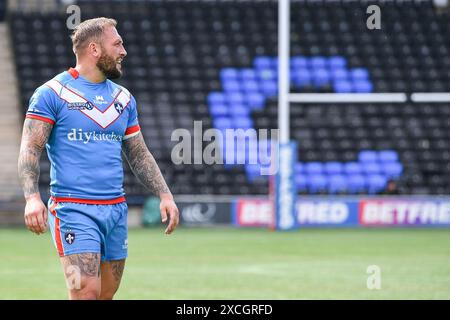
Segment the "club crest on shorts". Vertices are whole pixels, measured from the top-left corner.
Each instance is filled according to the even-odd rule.
[[[64,236],[66,242],[70,245],[74,243],[75,239],[75,233],[70,230],[66,232]]]
[[[115,101],[114,104],[114,106],[118,113],[121,114],[123,112],[124,108],[121,102],[117,101]]]

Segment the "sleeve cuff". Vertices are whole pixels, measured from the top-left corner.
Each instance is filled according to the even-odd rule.
[[[35,119],[43,121],[49,123],[53,125],[55,124],[55,121],[49,118],[45,117],[32,114],[27,114],[26,117],[27,118]]]
[[[126,129],[125,134],[123,138],[123,140],[126,140],[136,135],[140,132],[140,126],[138,125],[134,125],[136,126],[132,126]]]

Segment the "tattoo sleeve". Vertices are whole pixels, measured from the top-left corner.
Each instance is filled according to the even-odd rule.
[[[39,162],[40,157],[50,134],[53,126],[52,124],[43,121],[27,118],[26,118],[24,122],[21,144],[18,162],[18,172],[19,178],[25,197],[33,194],[39,192],[38,183],[40,171]]]
[[[171,193],[154,158],[148,149],[140,131],[137,135],[128,139],[123,141],[122,150],[134,174],[141,182],[145,186],[154,194],[158,195],[161,193]]]

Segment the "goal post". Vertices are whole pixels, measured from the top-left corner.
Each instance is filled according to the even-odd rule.
[[[273,180],[274,186],[274,226],[276,230],[289,230],[297,227],[295,212],[295,207],[297,195],[295,180],[295,164],[297,160],[297,144],[289,139],[290,134],[289,107],[290,83],[290,5],[290,0],[279,0],[278,3],[278,112],[279,144],[277,158],[278,169]]]

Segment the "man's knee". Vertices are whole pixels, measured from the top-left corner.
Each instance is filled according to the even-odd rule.
[[[78,289],[70,289],[69,294],[71,299],[74,300],[98,300],[100,297],[100,289],[98,283],[95,282],[97,281],[91,281]]]

